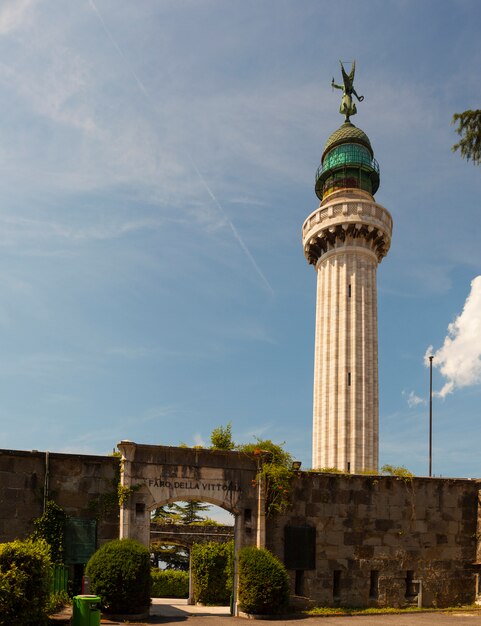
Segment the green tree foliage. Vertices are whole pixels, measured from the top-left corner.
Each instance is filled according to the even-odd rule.
[[[402,466],[395,466],[387,464],[382,466],[381,471],[382,473],[401,478],[406,479],[410,479],[414,477],[414,474],[407,469],[406,467]]]
[[[40,626],[46,623],[46,613],[50,592],[50,582],[51,570],[50,549],[46,541],[30,539],[26,541],[16,541],[8,543],[0,544],[0,626]]]
[[[209,510],[209,505],[195,500],[191,501],[182,503],[173,503],[171,506],[173,511],[178,514],[180,523],[187,524],[194,524],[202,522],[208,517],[199,514]]]
[[[275,444],[269,439],[264,440],[258,439],[256,443],[246,444],[238,447],[239,450],[248,454],[255,456],[259,459],[259,470],[257,476],[257,481],[263,480],[266,488],[266,513],[268,517],[287,509],[290,504],[290,487],[294,474],[292,470],[292,457],[288,452],[284,450],[283,445]]]
[[[174,510],[172,504],[166,504],[158,507],[154,509],[151,518],[152,522],[161,524],[164,523],[181,523],[182,521],[178,512]]]
[[[481,110],[468,110],[461,113],[454,113],[452,120],[453,124],[458,124],[455,130],[461,138],[459,142],[453,146],[452,150],[455,151],[459,150],[462,157],[469,161],[470,159],[474,164],[479,165],[481,161]]]
[[[209,505],[196,500],[168,504],[155,508],[150,521],[161,524],[164,523],[192,524],[203,523],[209,520],[208,516],[199,514],[209,510]]]
[[[233,587],[233,541],[225,543],[210,542],[199,544],[194,544],[191,549],[192,575],[195,601],[207,605],[229,605]]]
[[[241,610],[248,613],[261,615],[272,614],[280,614],[286,611],[289,599],[289,585],[287,571],[282,563],[266,549],[261,549],[253,547],[245,547],[239,551],[239,605]]]
[[[34,521],[34,531],[32,535],[32,539],[43,539],[49,544],[51,552],[51,558],[54,563],[63,563],[65,536],[65,529],[68,516],[62,508],[51,500],[46,503],[45,512]]]
[[[216,450],[228,450],[226,451],[234,450],[235,444],[232,438],[232,430],[231,421],[225,427],[221,426],[218,427],[213,430],[211,436],[211,449]]]
[[[93,554],[87,565],[85,572],[91,579],[92,592],[100,597],[104,611],[111,614],[120,613],[130,614],[141,613],[150,605],[151,589],[151,580],[150,555],[148,550],[138,542],[128,539],[109,541]]]
[[[189,573],[185,571],[165,570],[152,570],[151,574],[152,580],[152,597],[159,598],[187,598],[189,594]]]
[[[161,541],[153,541],[150,546],[151,560],[153,565],[157,567],[162,563],[166,570],[178,570],[187,571],[189,568],[189,558],[187,550],[179,546],[162,543]]]
[[[241,452],[252,454],[262,459],[264,463],[268,463],[289,468],[292,466],[292,456],[283,448],[284,444],[275,444],[269,439],[262,439],[256,438],[256,442],[252,443],[239,445],[238,448]]]

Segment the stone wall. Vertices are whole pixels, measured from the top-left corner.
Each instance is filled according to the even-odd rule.
[[[100,545],[110,539],[117,538],[119,532],[117,488],[119,477],[119,459],[115,457],[6,450],[0,450],[0,541],[4,542],[28,536],[33,530],[33,521],[43,513],[44,489],[47,483],[48,497],[64,508],[69,516],[90,519],[97,519],[97,544]]]
[[[189,548],[195,543],[217,542],[222,543],[227,542],[234,539],[234,526],[196,525],[188,525],[177,523],[151,523],[150,528],[150,536],[152,541],[183,546]]]
[[[465,479],[407,478],[299,472],[293,481],[292,508],[286,513],[267,520],[266,545],[288,565],[293,595],[305,596],[316,605],[370,606],[374,605],[402,606],[417,602],[418,581],[422,581],[422,606],[444,606],[473,602],[476,598],[476,583],[481,555],[481,516],[478,510],[478,493],[480,481]],[[0,542],[26,537],[33,529],[33,520],[42,514],[46,470],[48,466],[48,494],[73,517],[97,520],[97,545],[119,536],[118,502],[116,493],[119,477],[119,459],[112,457],[50,453],[0,450]],[[238,506],[237,545],[243,545],[241,534],[251,530],[245,518],[245,506],[255,506],[251,487],[242,485],[244,501]],[[189,459],[194,452],[187,450],[181,460]],[[199,466],[206,460],[199,452]],[[144,497],[141,490],[135,492],[135,497]],[[245,466],[246,475],[255,470]]]
[[[369,606],[384,605],[396,607],[417,602],[418,580],[422,580],[423,606],[444,606],[474,602],[476,592],[476,564],[478,500],[478,482],[473,480],[426,478],[404,479],[393,477],[299,473],[293,484],[292,510],[267,521],[267,545],[283,561],[290,549],[285,540],[285,526],[301,530],[306,526],[313,527],[315,569],[303,569],[313,566],[312,562],[297,565],[301,569],[289,570],[292,589],[299,595],[309,597],[316,605],[333,606]],[[298,543],[297,552],[302,553],[302,546]]]

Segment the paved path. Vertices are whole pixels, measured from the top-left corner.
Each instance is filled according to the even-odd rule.
[[[230,617],[229,607],[211,607],[189,606],[186,600],[160,599],[154,599],[151,609],[152,616],[163,618],[161,622],[194,620],[195,626],[203,626],[209,624],[213,626],[239,626],[248,624],[261,626],[267,621],[271,621],[276,626],[434,626],[481,626],[481,611],[438,613],[423,613],[392,615],[355,616],[313,617],[297,619],[268,620],[256,621]]]
[[[229,607],[214,607],[188,606],[186,600],[166,599],[152,599],[150,624],[171,624],[191,621],[190,625],[184,626],[243,626],[254,625],[263,626],[266,622],[271,623],[275,626],[481,626],[481,611],[438,613],[422,613],[391,615],[316,617],[254,621],[238,618],[232,618],[229,613]],[[114,625],[120,622],[102,620],[102,625]],[[139,623],[130,622],[131,626]]]
[[[177,617],[182,617],[186,619],[190,616],[201,617],[208,617],[219,616],[230,617],[230,607],[211,607],[192,605],[188,605],[186,599],[152,598],[151,615],[154,616]]]

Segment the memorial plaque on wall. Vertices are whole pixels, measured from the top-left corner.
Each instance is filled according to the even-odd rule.
[[[80,518],[68,518],[65,533],[65,564],[86,564],[96,549],[96,520]]]
[[[284,530],[284,563],[286,568],[296,570],[306,570],[315,569],[316,535],[316,531],[315,527],[309,526],[286,526]]]

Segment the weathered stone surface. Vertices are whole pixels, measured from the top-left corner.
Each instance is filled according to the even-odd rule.
[[[33,531],[33,520],[42,514],[45,480],[45,471],[48,466],[47,497],[55,500],[72,517],[94,518],[98,512],[94,506],[98,498],[117,491],[119,459],[112,457],[38,452],[0,450],[0,541],[8,541],[25,537]],[[99,516],[97,530],[99,544],[118,536],[118,509]]]
[[[407,579],[423,581],[424,606],[444,606],[475,601],[475,569],[472,565],[477,557],[481,559],[481,549],[477,549],[477,539],[481,534],[481,512],[478,519],[478,482],[470,480],[414,479],[403,480],[393,477],[366,477],[317,474],[314,488],[311,474],[300,474],[297,480],[303,483],[301,493],[308,502],[319,501],[322,494],[329,493],[329,503],[306,508],[314,514],[306,516],[306,523],[316,526],[316,572],[304,571],[305,587],[312,600],[319,604],[368,606],[375,605],[404,606],[414,600],[407,592]],[[293,501],[293,509],[276,519],[275,530],[268,521],[267,533],[268,547],[282,559],[282,529],[296,513],[297,501]],[[340,589],[334,598],[334,576],[339,576]],[[376,590],[371,589],[371,584],[377,584]]]

